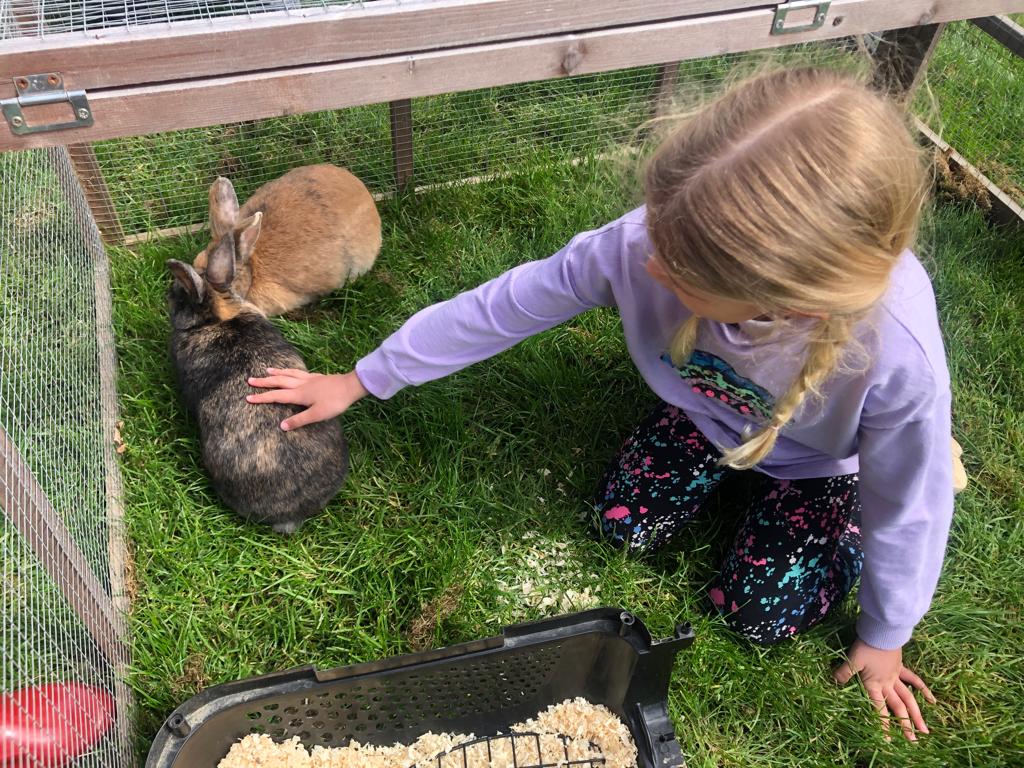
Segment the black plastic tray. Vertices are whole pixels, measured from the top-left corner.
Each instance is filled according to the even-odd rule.
[[[623,719],[637,743],[639,768],[681,766],[685,764],[667,712],[668,686],[676,652],[692,644],[694,636],[689,624],[677,626],[674,638],[654,643],[642,621],[619,608],[602,608],[506,628],[502,635],[436,650],[324,671],[310,666],[210,687],[176,708],[157,735],[146,760],[146,768],[214,768],[235,741],[252,732],[267,733],[279,742],[298,735],[305,746],[343,746],[351,740],[382,745],[411,742],[426,731],[494,734],[537,714],[551,704],[580,696],[595,704],[604,705]]]

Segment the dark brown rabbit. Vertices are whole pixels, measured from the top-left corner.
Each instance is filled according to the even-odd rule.
[[[209,190],[211,244],[194,259],[194,267],[201,273],[206,269],[209,253],[229,234],[236,261],[235,292],[268,315],[280,314],[296,308],[334,290],[372,268],[381,247],[381,224],[374,200],[362,182],[346,170],[328,163],[297,168],[260,187],[241,208],[230,180],[219,177]]]
[[[206,274],[202,276],[186,263],[172,260],[166,263],[175,277],[168,295],[171,326],[170,353],[184,401],[199,427],[203,460],[221,500],[244,518],[267,524],[280,533],[291,534],[307,519],[321,512],[341,487],[347,472],[349,451],[337,418],[286,432],[279,427],[281,421],[302,409],[298,406],[273,404],[251,405],[244,398],[256,391],[247,384],[247,377],[264,374],[268,367],[305,369],[302,358],[256,306],[243,300],[230,289],[235,267],[230,235],[226,235],[218,246],[210,251]]]

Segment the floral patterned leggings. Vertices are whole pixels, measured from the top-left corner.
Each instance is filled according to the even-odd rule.
[[[863,559],[859,527],[858,475],[782,481],[761,474],[754,501],[744,518],[707,596],[733,629],[755,643],[772,644],[815,625],[848,594],[860,572]],[[682,525],[694,519],[709,496],[724,479],[740,472],[716,465],[721,454],[680,409],[662,402],[632,433],[615,459],[610,463],[601,482],[596,507],[595,525],[610,542],[638,553],[650,553],[667,544]]]

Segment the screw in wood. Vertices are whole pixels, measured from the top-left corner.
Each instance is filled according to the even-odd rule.
[[[89,115],[89,111],[85,108],[81,108],[77,110],[77,116],[82,120],[88,119]]]
[[[11,119],[11,124],[15,127],[21,127],[24,122],[23,118],[20,116],[13,116]]]

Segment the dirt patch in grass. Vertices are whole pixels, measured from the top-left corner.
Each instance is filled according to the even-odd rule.
[[[438,626],[454,614],[458,607],[463,591],[463,585],[455,583],[449,585],[437,596],[423,604],[419,613],[410,624],[406,634],[411,650],[415,652],[419,652],[430,648]]]
[[[191,654],[185,661],[182,672],[172,683],[174,690],[181,695],[188,696],[195,694],[209,685],[210,681],[205,668],[205,658],[198,654]]]
[[[985,185],[961,168],[950,163],[950,151],[938,151],[934,152],[934,168],[936,184],[936,193],[940,200],[972,203],[984,211],[990,211],[992,206],[990,195]]]

